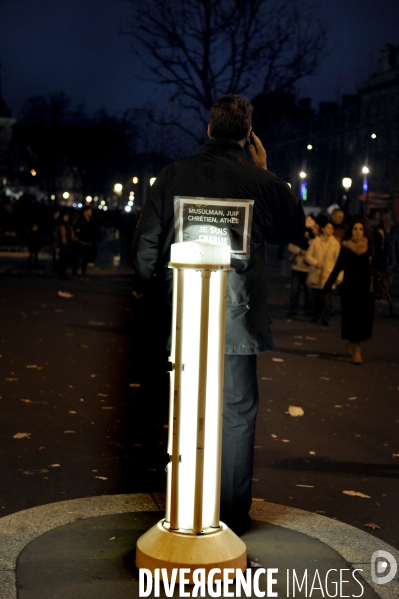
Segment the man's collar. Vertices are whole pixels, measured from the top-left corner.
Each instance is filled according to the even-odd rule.
[[[200,153],[204,152],[205,153],[211,151],[218,151],[218,150],[222,152],[231,151],[235,152],[245,157],[245,152],[241,144],[234,140],[223,138],[213,138],[208,140],[207,140],[200,150]]]

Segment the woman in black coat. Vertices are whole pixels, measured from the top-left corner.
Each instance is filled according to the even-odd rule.
[[[360,343],[371,338],[374,315],[374,299],[371,289],[371,267],[372,249],[371,234],[362,219],[356,219],[350,225],[344,235],[341,249],[336,264],[323,289],[324,294],[330,291],[340,271],[344,271],[344,278],[340,286],[341,304],[341,335],[346,342],[354,364],[362,364],[362,358]]]

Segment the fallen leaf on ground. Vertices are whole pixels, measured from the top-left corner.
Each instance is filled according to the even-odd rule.
[[[391,457],[398,458],[399,458],[399,454],[395,453],[391,455],[393,456]]]
[[[111,406],[102,406],[102,409],[105,410],[110,410],[115,409]]]
[[[320,378],[321,380],[330,381],[330,378],[328,377],[321,376]]]
[[[77,414],[77,412],[73,410],[71,410],[70,409],[69,414]]]
[[[132,295],[136,298],[134,299],[141,299],[143,296],[143,294],[139,294],[135,291],[132,291]]]
[[[64,298],[71,298],[74,296],[70,292],[58,291],[57,295]]]
[[[273,380],[273,378],[271,377],[261,377],[261,380]]]
[[[56,463],[55,464],[51,464],[51,467],[54,467],[52,468],[56,467],[60,467],[60,464]]]
[[[80,402],[84,402],[85,401],[84,398],[80,398],[79,400]]]
[[[141,385],[137,383],[131,383],[130,382],[129,387],[140,387]]]
[[[316,452],[314,451],[309,451],[309,455],[316,455]]]
[[[376,529],[380,529],[380,526],[376,524],[371,522],[372,523],[367,523],[363,526],[370,528],[374,530]]]
[[[273,356],[272,361],[275,362],[284,362],[284,359],[280,358],[274,358]]]
[[[344,407],[340,404],[336,404],[335,406],[334,404],[334,408],[340,408]]]
[[[271,437],[275,439],[277,439],[278,438],[276,434],[271,434]]]
[[[370,496],[362,493],[351,490],[346,490],[342,491],[343,494],[351,496],[356,496],[364,498],[371,498]]]
[[[318,358],[321,356],[318,354],[306,354],[306,357],[313,358]]]
[[[46,405],[49,403],[45,401],[35,401],[28,399],[21,399],[20,401],[24,402],[25,403],[38,404],[42,404]]]
[[[96,479],[104,480],[108,480],[108,479],[107,477],[99,476],[95,476]]]
[[[305,339],[308,340],[317,340],[317,338],[315,337],[310,336],[306,336]]]
[[[13,436],[14,439],[19,439],[26,438],[30,439],[31,433],[21,432],[19,433],[17,433],[14,435]]]
[[[26,365],[26,368],[31,369],[36,369],[37,367],[37,365]]]
[[[253,496],[252,501],[257,502],[263,502],[266,500],[263,498],[254,498]]]
[[[90,377],[93,378],[97,377],[99,375],[95,374],[91,374]]]
[[[115,535],[113,538],[112,536],[109,540],[111,541],[116,539]]]
[[[297,487],[308,488],[314,488],[314,485],[298,484],[296,484]]]
[[[87,348],[90,346],[86,344],[79,344],[79,347],[83,348]]]
[[[294,345],[301,346],[304,344],[301,342],[294,342]]]
[[[99,393],[96,395],[99,397],[108,397],[108,396],[107,394]]]
[[[67,434],[74,433],[77,431],[71,430],[65,430],[64,433]]]
[[[347,399],[349,400],[356,400],[357,398],[357,396],[352,396]]]
[[[287,443],[289,443],[291,441],[287,439],[282,439],[282,442]]]
[[[18,380],[18,378],[15,378],[10,377],[6,378],[6,381],[11,382],[19,381]]]
[[[304,415],[304,410],[301,408],[303,407],[295,406],[289,406],[287,414],[288,413],[290,416],[295,417],[299,417]]]
[[[49,472],[48,469],[34,469],[36,470],[31,470],[23,471],[24,474],[29,475],[43,473],[47,473]]]
[[[294,335],[294,338],[297,339],[301,339],[304,337],[301,335]]]

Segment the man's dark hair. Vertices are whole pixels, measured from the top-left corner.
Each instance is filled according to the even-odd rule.
[[[245,138],[251,125],[252,114],[253,108],[249,101],[236,94],[229,94],[220,97],[213,105],[210,110],[210,134],[215,138],[226,138],[239,141]]]

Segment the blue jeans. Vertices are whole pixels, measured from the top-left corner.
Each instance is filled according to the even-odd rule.
[[[306,315],[310,314],[312,310],[311,305],[311,299],[310,295],[309,288],[306,283],[308,273],[292,269],[291,285],[290,304],[290,313],[296,313],[298,308],[299,301],[301,289],[303,288],[304,294],[304,306]]]

